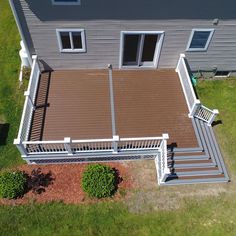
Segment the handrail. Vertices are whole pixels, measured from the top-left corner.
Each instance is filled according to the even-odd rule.
[[[197,98],[193,88],[191,80],[185,61],[185,56],[184,54],[180,54],[180,56],[176,69],[176,71],[179,75],[180,80],[183,90],[188,107],[189,111],[190,112],[193,106],[196,102]]]
[[[197,99],[189,74],[186,64],[186,59],[184,54],[181,54],[179,60],[177,64],[176,71],[178,73],[182,87],[185,97],[189,111],[189,117],[191,118],[195,117],[202,120],[208,124],[210,127],[217,114],[219,114],[218,110],[214,109],[212,110],[202,105],[199,99]]]
[[[103,139],[97,139],[75,140],[70,139],[72,138],[65,137],[64,140],[46,141],[23,141],[19,140],[15,143],[19,146],[24,149],[21,153],[26,153],[26,155],[36,154],[51,153],[63,153],[67,152],[71,155],[81,153],[111,152],[112,153],[139,151],[157,151],[157,152],[161,149],[162,141],[168,139],[168,134],[164,134],[160,137],[147,137],[125,138],[119,138],[119,136],[113,136],[113,138]]]
[[[37,61],[37,56],[33,56],[33,63],[30,78],[28,88],[26,92],[24,93],[25,97],[25,100],[23,109],[22,116],[21,120],[17,137],[17,139],[21,139],[21,141],[26,141],[28,138],[30,126],[34,108],[34,105],[36,94],[38,83],[40,73],[39,68]]]
[[[164,138],[162,137],[139,137],[135,138],[120,138],[120,141],[134,141],[149,140],[160,140]]]

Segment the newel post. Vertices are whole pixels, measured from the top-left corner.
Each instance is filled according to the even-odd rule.
[[[113,138],[113,153],[116,153],[114,154],[118,153],[118,146],[119,140],[120,140],[118,135],[114,135]]]
[[[190,117],[188,118],[193,118],[194,117],[198,107],[199,107],[201,103],[199,99],[196,99],[192,108],[191,109],[191,110],[188,115]]]
[[[68,155],[73,155],[73,154],[71,147],[71,142],[72,144],[71,139],[70,137],[65,137],[64,140],[64,146],[67,151],[68,151]]]
[[[18,149],[21,154],[22,157],[27,157],[28,155],[28,153],[20,138],[16,138],[18,139],[14,139],[14,145],[16,145]]]
[[[30,92],[29,91],[25,91],[24,94],[24,96],[28,97],[28,99],[30,103],[34,110],[36,109],[34,108],[36,108],[30,95]]]
[[[211,125],[215,118],[219,113],[219,111],[217,109],[213,109],[213,112],[209,120],[208,121],[208,126],[212,126]]]

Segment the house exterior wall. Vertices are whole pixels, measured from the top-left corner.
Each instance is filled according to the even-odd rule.
[[[119,68],[120,50],[120,35],[121,31],[164,31],[165,35],[158,66],[160,68],[171,68],[175,67],[180,53],[185,53],[192,70],[212,70],[212,69],[236,71],[236,19],[233,19],[231,10],[235,3],[230,0],[226,9],[219,4],[221,1],[217,0],[214,2],[215,6],[211,6],[212,2],[211,0],[204,10],[189,5],[188,1],[183,0],[178,2],[178,6],[173,5],[172,1],[163,1],[163,5],[156,1],[150,0],[149,4],[141,5],[142,0],[134,1],[130,0],[128,4],[117,3],[118,1],[111,6],[111,0],[96,1],[86,0],[81,0],[81,6],[53,6],[50,0],[39,1],[27,0],[20,0],[21,5],[16,8],[24,24],[25,32],[29,41],[31,52],[35,52],[43,62],[53,69],[105,68],[110,63],[115,68]],[[85,29],[87,51],[84,53],[61,53],[59,49],[56,33],[56,29],[62,29],[60,28]],[[185,52],[192,28],[206,28],[215,29],[214,35],[206,52]],[[213,18],[219,18],[219,25],[213,25]],[[163,12],[168,6],[170,17],[166,16]],[[131,2],[136,2],[133,8]]]

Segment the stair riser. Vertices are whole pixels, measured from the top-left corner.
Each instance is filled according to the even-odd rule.
[[[208,170],[206,171],[188,171],[180,172],[176,171],[175,174],[171,174],[170,177],[175,177],[176,175],[179,176],[194,176],[209,175],[214,175],[221,174],[223,173],[218,170]]]
[[[196,155],[197,156],[193,155],[195,156],[175,156],[174,155],[173,160],[185,160],[183,161],[192,160],[208,160],[209,158],[209,156],[205,155],[198,155],[200,156]]]
[[[225,177],[223,178],[216,178],[202,179],[186,180],[172,180],[169,182],[161,183],[160,185],[166,186],[177,185],[197,184],[218,183],[225,183],[229,182],[227,177],[226,179]]]
[[[180,163],[176,164],[175,162],[174,167],[177,168],[196,168],[200,167],[198,168],[207,167],[215,167],[215,164],[211,162],[209,163],[200,163],[186,164],[182,164]]]

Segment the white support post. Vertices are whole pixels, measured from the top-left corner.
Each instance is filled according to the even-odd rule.
[[[163,170],[164,172],[162,174],[161,182],[165,183],[163,182],[165,182],[167,178],[170,173],[170,171],[168,167],[168,160],[167,145],[167,140],[169,139],[169,135],[168,134],[164,134],[162,135],[163,139],[163,145],[162,154],[164,157],[164,170]]]
[[[30,92],[29,91],[25,91],[24,94],[24,96],[28,97],[28,99],[30,103],[33,108],[34,111],[36,108],[30,95]]]
[[[219,113],[220,112],[216,109],[213,109],[213,112],[209,120],[207,125],[210,126],[211,126],[212,122],[216,119],[215,118]]]
[[[73,155],[73,153],[71,147],[71,138],[69,137],[65,137],[64,140],[65,144],[64,142],[65,149],[68,151],[68,155]]]
[[[185,54],[180,54],[180,56],[175,70],[178,74],[179,70],[179,65],[183,57],[184,58],[185,58]]]
[[[21,154],[22,157],[27,157],[28,155],[28,153],[26,149],[22,143],[20,139],[21,138],[16,138],[18,139],[14,139],[14,145],[16,145],[18,149]]]
[[[189,114],[188,113],[189,118],[193,118],[195,114],[198,107],[198,105],[199,107],[201,103],[199,99],[198,99],[196,100],[195,101],[195,102]]]
[[[113,152],[114,154],[118,153],[118,144],[120,139],[118,135],[114,135],[113,138]]]

